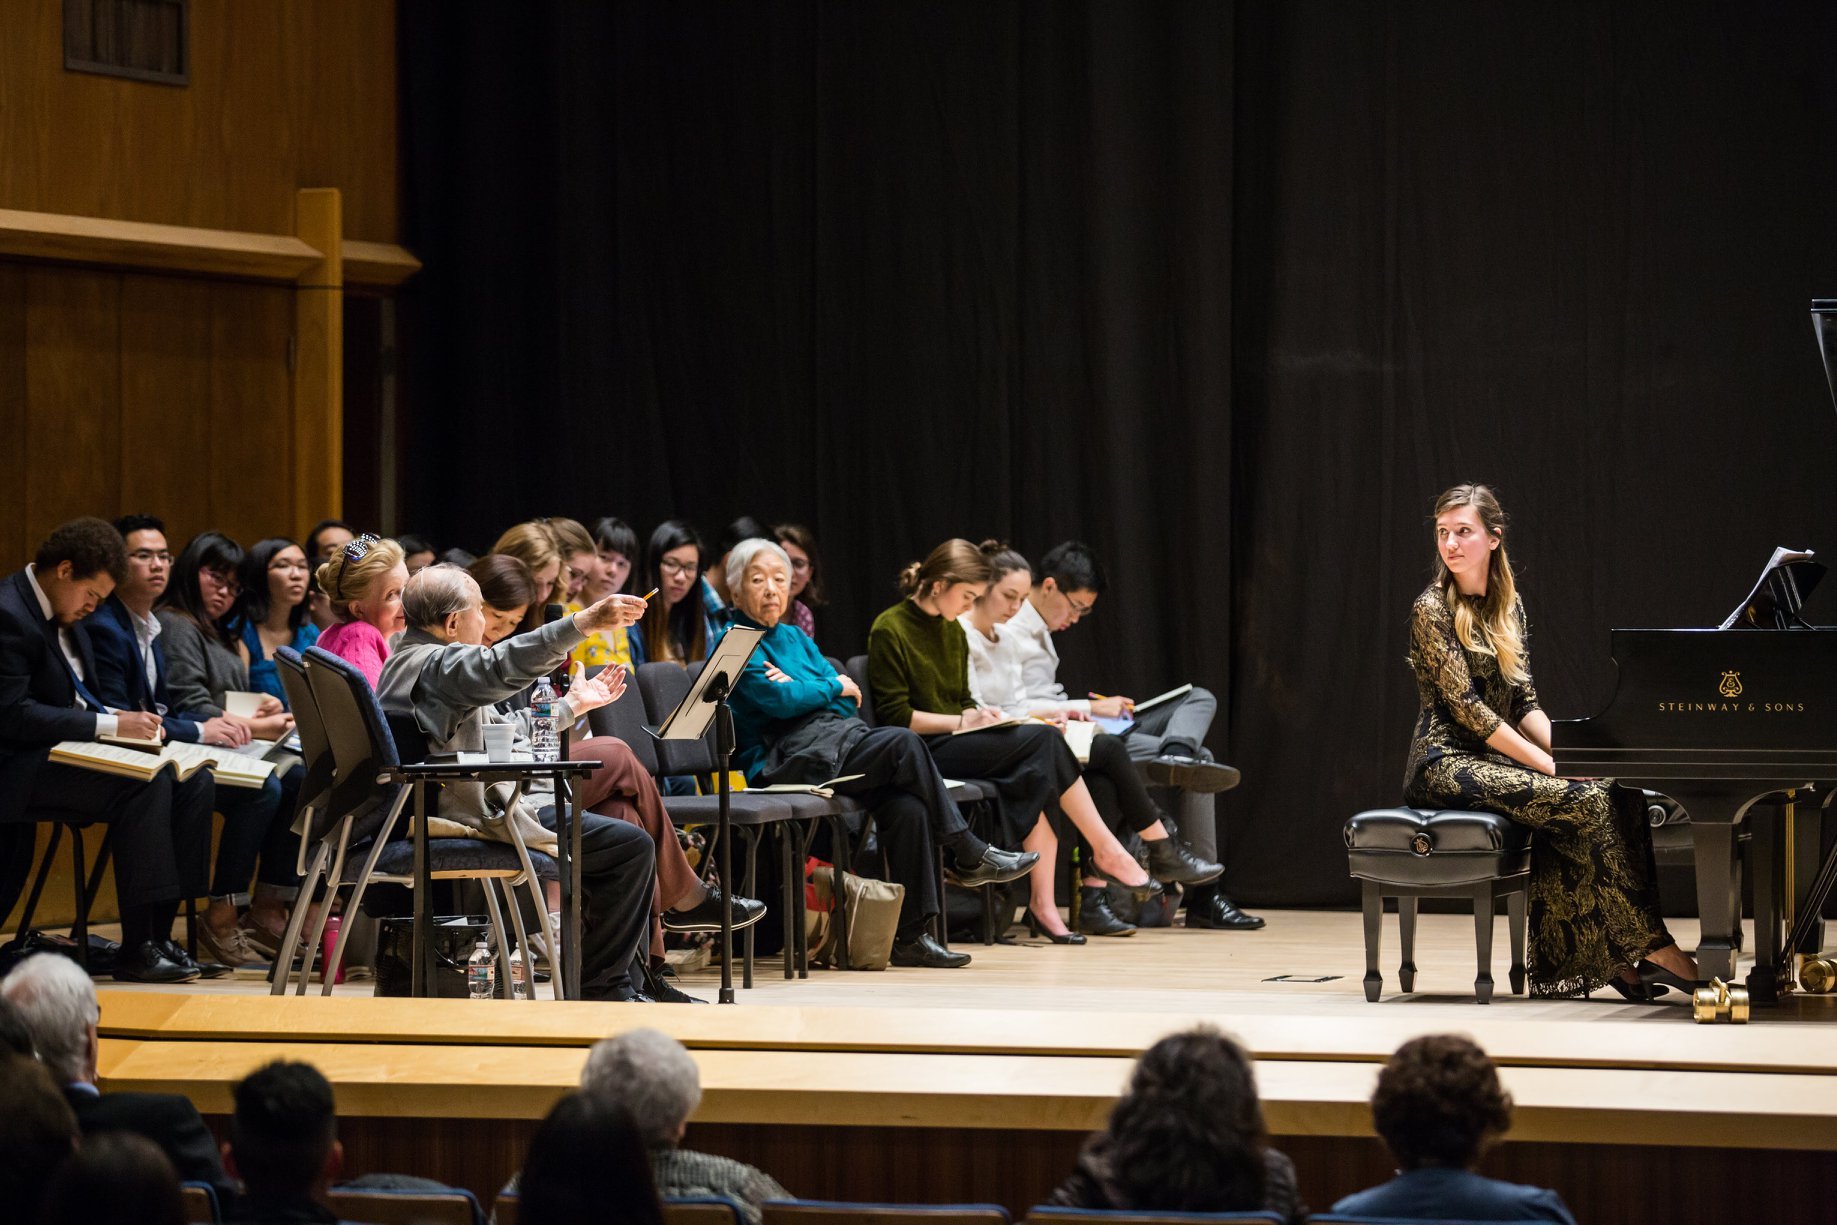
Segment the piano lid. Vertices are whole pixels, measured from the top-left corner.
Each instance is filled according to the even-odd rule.
[[[1811,300],[1811,311],[1814,327],[1827,375],[1827,383],[1831,391],[1834,405],[1837,405],[1837,298]]]

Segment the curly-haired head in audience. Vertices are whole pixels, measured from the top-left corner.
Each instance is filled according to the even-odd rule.
[[[34,558],[34,577],[53,605],[53,617],[62,625],[70,625],[93,612],[111,593],[127,572],[127,558],[122,536],[104,519],[84,517],[61,524],[39,545]]]
[[[1141,1055],[1127,1089],[1113,1108],[1107,1127],[1084,1146],[1076,1173],[1051,1197],[1060,1206],[1170,1212],[1230,1212],[1267,1211],[1292,1221],[1304,1216],[1289,1159],[1266,1147],[1266,1134],[1250,1058],[1237,1043],[1213,1029],[1202,1027],[1163,1038]]]
[[[74,1113],[44,1065],[29,1057],[0,1050],[0,1117],[0,1203],[9,1219],[34,1222],[46,1185],[62,1164],[70,1160],[78,1141],[79,1132]]]
[[[179,1179],[165,1152],[148,1138],[128,1131],[106,1131],[86,1137],[75,1155],[63,1164],[47,1185],[38,1221],[39,1225],[183,1225],[187,1219]]]
[[[323,1202],[326,1189],[339,1176],[344,1152],[337,1136],[335,1102],[331,1085],[316,1068],[301,1062],[275,1061],[256,1070],[234,1087],[230,1139],[224,1150],[226,1171],[243,1182],[250,1205],[269,1209]]]
[[[379,683],[382,666],[390,652],[389,638],[405,628],[401,597],[409,579],[400,544],[365,533],[351,541],[331,560],[319,565],[315,581],[330,599],[335,624],[324,631],[316,645],[358,667],[373,688]]]
[[[1513,1100],[1503,1088],[1491,1059],[1472,1041],[1456,1035],[1429,1035],[1407,1042],[1392,1055],[1380,1073],[1372,1101],[1373,1122],[1401,1168],[1440,1167],[1462,1169],[1473,1166],[1488,1146],[1510,1130]]]
[[[491,645],[515,633],[541,594],[528,567],[516,557],[507,553],[491,553],[471,563],[465,570],[479,586],[485,620],[484,644]]]
[[[533,1137],[519,1180],[519,1220],[527,1225],[598,1225],[614,1220],[629,1225],[662,1225],[662,1213],[645,1148],[625,1106],[604,1095],[575,1092],[564,1097],[548,1114]]]

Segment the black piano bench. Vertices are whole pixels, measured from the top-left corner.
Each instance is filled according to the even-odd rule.
[[[1510,974],[1512,993],[1523,994],[1527,896],[1531,848],[1529,829],[1505,817],[1485,812],[1443,811],[1398,807],[1364,811],[1351,818],[1344,827],[1351,875],[1361,881],[1366,972],[1363,980],[1367,1001],[1378,1002],[1383,979],[1377,966],[1385,898],[1397,898],[1401,943],[1400,984],[1404,993],[1413,992],[1416,967],[1413,961],[1418,899],[1425,897],[1471,898],[1474,909],[1478,970],[1474,989],[1480,1005],[1490,1003],[1493,989],[1491,969],[1495,901],[1503,895],[1507,900],[1512,963]]]

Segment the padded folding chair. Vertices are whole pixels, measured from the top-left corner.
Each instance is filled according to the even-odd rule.
[[[291,910],[270,975],[271,994],[286,994],[305,921],[310,912],[318,883],[325,878],[336,848],[326,835],[337,828],[339,815],[333,808],[335,761],[302,656],[291,647],[281,646],[275,653],[276,671],[294,717],[305,771],[296,820],[300,837],[296,869],[303,883]],[[341,856],[333,875],[343,872]],[[302,970],[303,975],[310,977],[310,967]],[[329,894],[324,905],[332,905]]]
[[[185,1221],[190,1225],[218,1225],[222,1218],[219,1204],[215,1189],[211,1184],[198,1181],[186,1181],[181,1184],[181,1194]]]
[[[509,967],[510,946],[493,881],[504,890],[518,945],[530,949],[520,909],[510,889],[527,887],[548,949],[558,948],[539,881],[558,876],[553,858],[527,848],[515,823],[506,823],[512,842],[426,836],[424,813],[418,815],[410,839],[393,839],[396,823],[409,798],[410,784],[388,780],[402,763],[386,719],[362,673],[338,657],[313,646],[305,653],[306,673],[335,766],[331,806],[343,814],[337,826],[324,837],[332,842],[331,892],[347,884],[352,890],[347,909],[355,913],[371,880],[414,886],[416,842],[425,847],[429,880],[469,879],[481,882],[498,959],[498,982],[505,999],[514,996]],[[329,898],[302,953],[306,965],[298,990],[302,995],[331,905]],[[342,941],[333,950],[323,973],[323,994],[330,995],[343,954]],[[415,940],[417,964],[429,937],[417,921]],[[550,977],[555,999],[564,998],[563,974]],[[369,848],[361,866],[354,865],[351,850]]]
[[[328,1205],[342,1221],[364,1222],[368,1225],[485,1225],[484,1213],[472,1193],[461,1188],[448,1188],[439,1191],[333,1187],[327,1193]]]
[[[762,1225],[857,1225],[862,1222],[871,1222],[875,1225],[1008,1225],[1011,1219],[1006,1209],[997,1204],[953,1204],[933,1205],[874,1203],[856,1203],[795,1199],[765,1202],[761,1207]]]
[[[51,833],[18,922],[15,926],[15,943],[23,941],[30,927],[65,834],[70,837],[74,912],[70,935],[75,945],[75,960],[89,972],[88,918],[109,860],[113,826],[93,820],[57,820],[42,818],[37,822],[21,822],[18,827],[24,847],[22,853],[29,861],[37,824],[50,824]],[[87,863],[85,831],[99,822],[104,828],[94,863]],[[5,898],[5,909],[0,909],[0,923],[5,921],[14,898]]]

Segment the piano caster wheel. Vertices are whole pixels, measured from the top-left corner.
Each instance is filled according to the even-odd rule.
[[[1837,959],[1821,956],[1803,958],[1799,967],[1798,981],[1802,991],[1813,994],[1829,994],[1837,991]]]
[[[1746,1024],[1750,1015],[1750,995],[1745,987],[1727,985],[1720,979],[1713,979],[1709,985],[1698,989],[1695,993],[1693,1003],[1693,1018],[1698,1024],[1715,1023]]]

